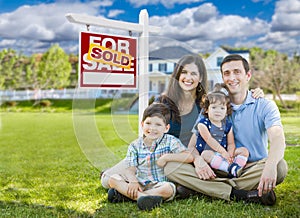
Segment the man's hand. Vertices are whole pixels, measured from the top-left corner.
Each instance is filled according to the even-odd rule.
[[[268,166],[266,165],[264,169],[261,177],[260,180],[258,187],[258,195],[261,196],[266,193],[270,191],[275,188],[276,184],[277,172],[276,166]]]
[[[207,180],[215,178],[216,176],[214,172],[211,168],[205,161],[201,156],[198,156],[195,160],[194,162],[196,174],[197,174],[199,178],[203,180]]]
[[[131,199],[136,199],[138,196],[138,192],[142,192],[142,190],[138,182],[136,181],[132,182],[129,182],[127,193]]]

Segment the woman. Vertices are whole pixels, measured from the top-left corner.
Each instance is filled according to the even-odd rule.
[[[200,111],[200,102],[203,95],[207,93],[207,72],[204,63],[202,59],[199,55],[186,55],[181,58],[177,64],[171,76],[170,80],[169,85],[165,94],[165,98],[170,98],[178,109],[180,120],[181,122],[171,125],[171,129],[169,133],[177,136],[179,131],[179,138],[186,147],[187,147],[192,135],[191,131]],[[173,113],[175,117],[178,114]],[[177,130],[177,134],[173,133]]]

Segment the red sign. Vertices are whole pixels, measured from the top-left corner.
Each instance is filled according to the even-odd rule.
[[[99,33],[83,32],[80,33],[79,77],[79,87],[90,88],[137,88],[137,42],[136,38],[129,37],[131,38],[117,36],[98,34]]]

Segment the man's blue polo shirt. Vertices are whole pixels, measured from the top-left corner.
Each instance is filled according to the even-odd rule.
[[[251,162],[260,160],[268,156],[268,142],[267,129],[273,126],[282,126],[280,117],[280,113],[276,104],[272,101],[263,98],[253,99],[251,91],[248,91],[247,96],[245,102],[236,109],[235,110],[235,105],[232,104],[233,108],[233,112],[231,116],[231,120],[233,124],[233,128],[234,136],[236,147],[246,147],[249,151],[250,155],[248,161]]]

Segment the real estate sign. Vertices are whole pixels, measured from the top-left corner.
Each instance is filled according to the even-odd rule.
[[[120,89],[137,88],[137,39],[133,37],[125,37],[101,34],[89,32],[80,32],[79,43],[80,49],[79,59],[79,87],[84,88],[107,88]]]

